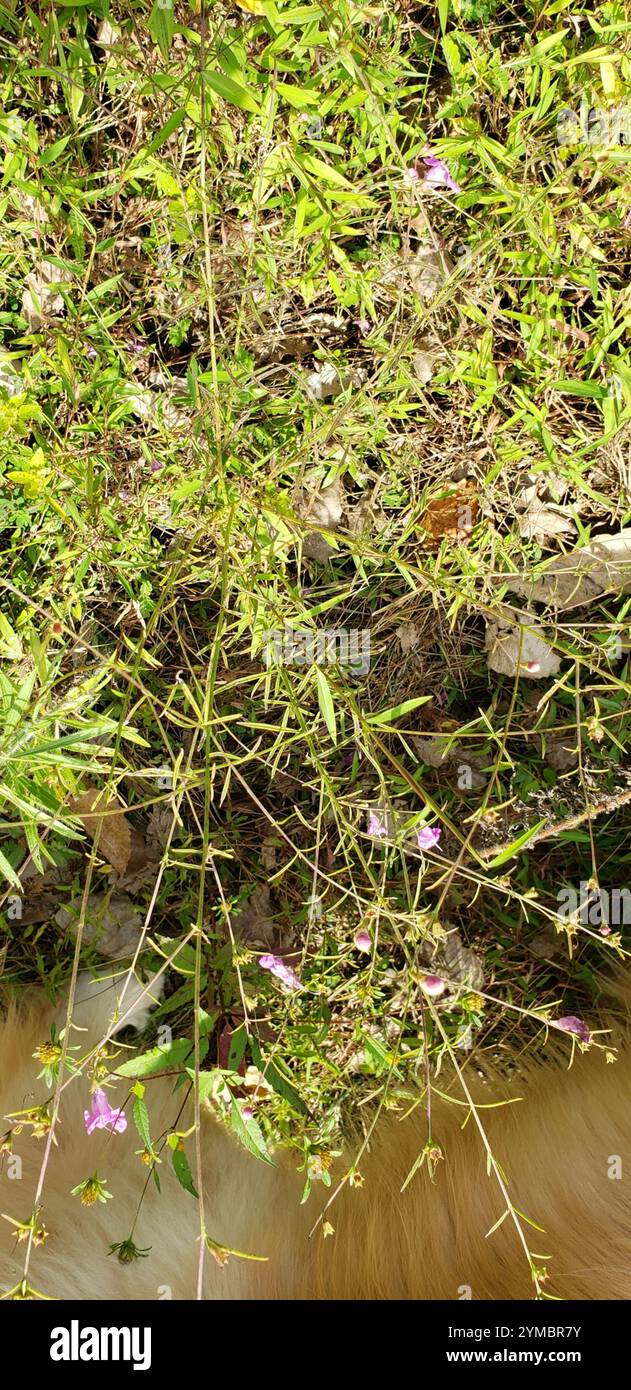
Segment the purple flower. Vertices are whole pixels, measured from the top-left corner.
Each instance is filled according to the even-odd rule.
[[[372,325],[369,319],[365,318],[359,318],[355,320],[355,324],[362,336],[368,335],[371,331]]]
[[[438,998],[443,994],[446,988],[445,982],[442,978],[435,975],[427,975],[420,981],[423,992],[431,998]]]
[[[369,814],[367,829],[367,834],[374,837],[381,838],[388,834],[387,826],[383,821],[379,814],[371,811]]]
[[[266,954],[259,957],[259,965],[264,969],[268,970],[284,984],[288,988],[294,990],[302,987],[299,979],[291,967],[287,966],[281,957],[270,954]]]
[[[111,1128],[113,1132],[122,1133],[127,1129],[127,1120],[122,1110],[113,1108],[108,1101],[106,1093],[101,1089],[97,1089],[91,1096],[91,1109],[84,1111],[84,1118],[87,1135],[91,1135],[95,1129]]]
[[[370,934],[365,930],[360,929],[357,932],[354,939],[354,946],[360,951],[366,953],[370,953],[372,944]]]
[[[585,1022],[575,1016],[566,1016],[556,1021],[558,1027],[565,1031],[576,1035],[580,1041],[586,1044],[590,1043],[590,1032]]]
[[[432,154],[424,157],[424,161],[427,171],[424,178],[424,182],[435,188],[444,187],[457,194],[461,191],[460,186],[455,182],[446,163]]]
[[[426,850],[432,848],[439,843],[442,831],[440,827],[430,827],[424,826],[418,831],[417,840],[418,846],[420,850]]]
[[[150,472],[154,473],[161,470],[164,466],[163,463],[156,459],[153,459],[150,464]]]

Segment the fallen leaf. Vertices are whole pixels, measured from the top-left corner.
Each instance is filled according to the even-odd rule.
[[[416,649],[419,645],[421,634],[418,626],[411,621],[400,626],[397,631],[397,636],[402,652],[406,654]]]
[[[269,886],[265,884],[257,886],[234,914],[232,920],[234,938],[249,947],[259,948],[272,946],[275,935],[274,911],[271,902]]]
[[[447,496],[438,497],[431,500],[421,518],[421,525],[429,535],[424,538],[428,548],[436,548],[443,539],[460,542],[466,539],[474,529],[479,513],[479,504],[475,487],[471,482],[463,482],[458,488]]]
[[[531,601],[540,602],[564,611],[591,603],[609,590],[624,593],[631,592],[631,527],[618,533],[600,536],[590,541],[586,547],[576,549],[554,559],[537,579],[511,577],[506,581],[508,589]]]
[[[114,867],[118,874],[124,875],[127,869],[138,869],[140,863],[131,864],[132,852],[136,861],[141,859],[145,841],[132,828],[125,816],[121,804],[116,797],[105,799],[105,793],[92,787],[87,787],[80,796],[72,799],[68,804],[69,812],[79,820],[91,839],[98,841],[98,851]]]
[[[446,254],[432,249],[425,248],[418,251],[415,257],[408,262],[407,269],[410,282],[414,291],[419,297],[428,302],[434,298],[454,269],[453,263]]]
[[[460,933],[456,930],[448,930],[446,938],[439,947],[440,965],[449,979],[465,985],[472,990],[482,989],[485,984],[485,977],[483,964],[476,952],[471,948],[464,945]]]
[[[158,802],[153,805],[150,813],[147,826],[146,836],[147,858],[153,862],[159,861],[171,837],[171,841],[177,837],[178,821],[177,815],[170,803]],[[176,825],[173,835],[171,836],[171,830],[174,820]]]
[[[103,894],[90,894],[85,907],[82,941],[86,944],[91,945],[102,955],[114,960],[126,959],[135,953],[143,928],[144,918],[126,894]],[[75,936],[83,904],[81,896],[72,903],[59,909],[55,915],[54,921],[64,930],[69,929]]]
[[[418,350],[412,357],[412,366],[415,376],[420,383],[424,385],[431,381],[433,374],[433,366],[435,358],[435,354],[422,350]]]
[[[545,738],[545,760],[554,769],[558,771],[566,771],[578,765],[578,754],[575,741],[567,740],[560,738]]]
[[[433,768],[449,768],[449,775],[460,791],[482,790],[487,784],[487,778],[477,765],[477,760],[460,745],[450,742],[448,734],[441,737],[427,738],[420,736],[414,737],[414,745],[422,762]]]
[[[301,488],[294,496],[294,506],[297,514],[300,518],[333,531],[339,526],[345,511],[345,494],[341,479],[337,479],[326,488],[310,491]],[[303,542],[303,551],[306,556],[322,563],[326,563],[335,550],[326,538],[316,531],[307,533]]]
[[[328,400],[336,397],[344,390],[343,382],[336,368],[331,363],[326,363],[307,376],[306,385],[309,396],[316,401]]]
[[[519,516],[518,525],[520,535],[525,538],[533,539],[539,544],[544,544],[546,540],[555,536],[576,534],[576,526],[570,515],[571,508],[551,503],[544,503],[536,497],[528,506],[526,510]]]
[[[429,767],[438,768],[452,761],[454,748],[453,741],[449,749],[449,736],[426,738],[419,736],[414,737],[414,745],[421,761]]]
[[[513,676],[517,675],[538,680],[557,673],[562,661],[544,639],[542,630],[530,621],[527,626],[518,621],[514,622],[502,619],[488,621],[485,636],[485,643],[489,668],[502,675]]]
[[[119,36],[119,31],[113,27],[108,20],[103,20],[98,28],[96,42],[98,46],[106,47],[110,47],[114,45]]]
[[[66,277],[61,269],[49,261],[43,260],[37,268],[26,276],[22,302],[22,312],[27,321],[30,331],[38,332],[45,320],[59,316],[65,312],[65,302],[63,297],[55,287],[64,281]]]

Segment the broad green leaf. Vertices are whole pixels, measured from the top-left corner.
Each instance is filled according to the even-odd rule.
[[[275,1166],[267,1151],[264,1137],[257,1121],[253,1118],[244,1118],[239,1102],[233,1097],[231,1103],[230,1118],[233,1131],[245,1148],[254,1155],[271,1166]]]
[[[154,1153],[150,1132],[148,1111],[144,1099],[140,1096],[136,1096],[132,1108],[132,1115],[136,1128],[145,1147],[150,1153]]]
[[[191,1081],[197,1085],[199,1099],[200,1103],[208,1099],[212,1094],[218,1083],[224,1084],[225,1078],[225,1074],[221,1069],[216,1067],[209,1071],[199,1071],[197,1079],[194,1068],[191,1066],[186,1067],[186,1073]]]
[[[117,1075],[128,1077],[146,1077],[181,1065],[191,1053],[193,1045],[189,1039],[177,1039],[169,1044],[154,1047],[148,1051],[121,1064],[116,1070]]]
[[[172,1163],[176,1176],[182,1187],[194,1197],[199,1198],[195,1187],[190,1167],[182,1141],[178,1136],[170,1135],[167,1141],[171,1150]]]

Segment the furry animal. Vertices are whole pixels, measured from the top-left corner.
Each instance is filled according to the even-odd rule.
[[[432,1129],[445,1154],[432,1184],[424,1167],[401,1193],[400,1189],[426,1141],[426,1123],[422,1105],[407,1120],[387,1111],[378,1123],[361,1166],[362,1188],[345,1185],[326,1215],[335,1234],[309,1233],[330,1194],[318,1184],[318,1198],[300,1206],[303,1179],[281,1153],[271,1168],[243,1151],[211,1116],[201,1115],[201,1140],[206,1233],[228,1248],[268,1258],[262,1264],[232,1257],[222,1269],[208,1252],[204,1260],[203,1295],[209,1299],[526,1299],[534,1296],[529,1266],[518,1233],[510,1216],[485,1240],[506,1206],[495,1175],[489,1172],[481,1134],[464,1107],[433,1098]],[[529,1072],[510,1092],[524,1095],[518,1103],[494,1105],[510,1094],[503,1083],[477,1094],[484,1130],[506,1180],[513,1206],[543,1228],[544,1234],[523,1222],[526,1239],[550,1274],[545,1289],[561,1298],[594,1300],[631,1298],[631,1050],[627,1041],[616,1064],[608,1065],[601,1051],[576,1057],[569,1071],[566,1059]],[[194,1299],[200,1248],[199,1204],[179,1186],[166,1161],[160,1168],[161,1195],[149,1180],[134,1233],[135,1243],[150,1254],[125,1265],[108,1248],[130,1235],[148,1172],[134,1155],[142,1146],[131,1122],[124,1134],[85,1133],[83,1113],[89,1102],[87,1080],[80,1076],[64,1089],[57,1145],[51,1148],[40,1217],[49,1233],[44,1244],[33,1250],[28,1280],[38,1290],[59,1299]],[[50,1035],[51,1008],[36,999],[10,1008],[0,1027],[0,1117],[45,1099],[42,1081],[34,1085],[33,1050]],[[13,1144],[22,1161],[22,1178],[9,1178],[7,1163],[0,1177],[0,1211],[24,1222],[31,1216],[44,1143],[23,1130]],[[82,1048],[104,1036],[116,999],[116,988],[82,976],[74,1020],[83,1027]],[[168,1078],[149,1083],[148,1098],[153,1134],[171,1130],[183,1101]],[[0,1290],[9,1291],[21,1280],[25,1249],[6,1220],[0,1220]],[[69,1190],[97,1171],[116,1200],[85,1207]],[[128,1082],[108,1091],[110,1103],[126,1103]],[[177,1121],[180,1129],[192,1123],[188,1116]]]

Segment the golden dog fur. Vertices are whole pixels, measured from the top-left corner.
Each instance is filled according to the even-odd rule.
[[[391,1111],[381,1117],[361,1166],[363,1187],[344,1187],[327,1215],[336,1232],[324,1240],[321,1226],[310,1239],[309,1232],[329,1193],[318,1184],[318,1198],[300,1206],[303,1178],[281,1154],[269,1168],[240,1148],[210,1116],[202,1115],[203,1174],[207,1233],[226,1246],[268,1258],[264,1264],[231,1258],[224,1269],[205,1256],[204,1297],[214,1299],[460,1299],[470,1287],[472,1299],[532,1298],[531,1272],[511,1218],[486,1239],[505,1206],[495,1175],[489,1174],[479,1131],[464,1108],[434,1099],[433,1131],[445,1154],[432,1185],[424,1167],[401,1194],[400,1188],[426,1140],[423,1106],[403,1122]],[[485,1107],[479,1112],[494,1155],[505,1174],[513,1206],[545,1230],[545,1235],[522,1223],[529,1245],[549,1268],[548,1292],[565,1299],[631,1298],[631,1050],[625,1045],[616,1064],[607,1064],[601,1050],[578,1056],[567,1070],[568,1047],[561,1062],[552,1062],[511,1084],[477,1092]],[[40,1291],[60,1299],[194,1298],[199,1254],[199,1204],[179,1187],[167,1158],[160,1168],[161,1195],[150,1181],[134,1235],[138,1247],[151,1247],[149,1256],[124,1266],[108,1248],[129,1234],[148,1171],[133,1154],[142,1147],[131,1121],[125,1134],[85,1133],[82,1113],[88,1102],[88,1082],[81,1076],[64,1089],[58,1135],[46,1177],[41,1218],[50,1234],[31,1257],[30,1282]],[[45,1098],[31,1053],[49,1034],[51,1008],[37,1001],[10,1008],[0,1027],[0,1117]],[[23,1164],[22,1179],[9,1179],[6,1162],[0,1178],[0,1211],[20,1220],[29,1220],[44,1144],[24,1131],[14,1142]],[[147,1087],[152,1132],[158,1136],[173,1127],[181,1101],[168,1080],[156,1080]],[[80,1005],[74,1017],[85,1028],[81,1048],[104,1035],[112,1009],[113,989],[100,988],[96,1002]],[[16,1243],[10,1223],[0,1220],[0,1291],[12,1289],[21,1278],[25,1245]],[[69,1190],[97,1171],[116,1200],[86,1208]],[[112,1103],[125,1101],[129,1085],[123,1082],[108,1094]],[[517,1103],[486,1107],[508,1095],[524,1097]],[[622,1177],[611,1177],[618,1158]]]

